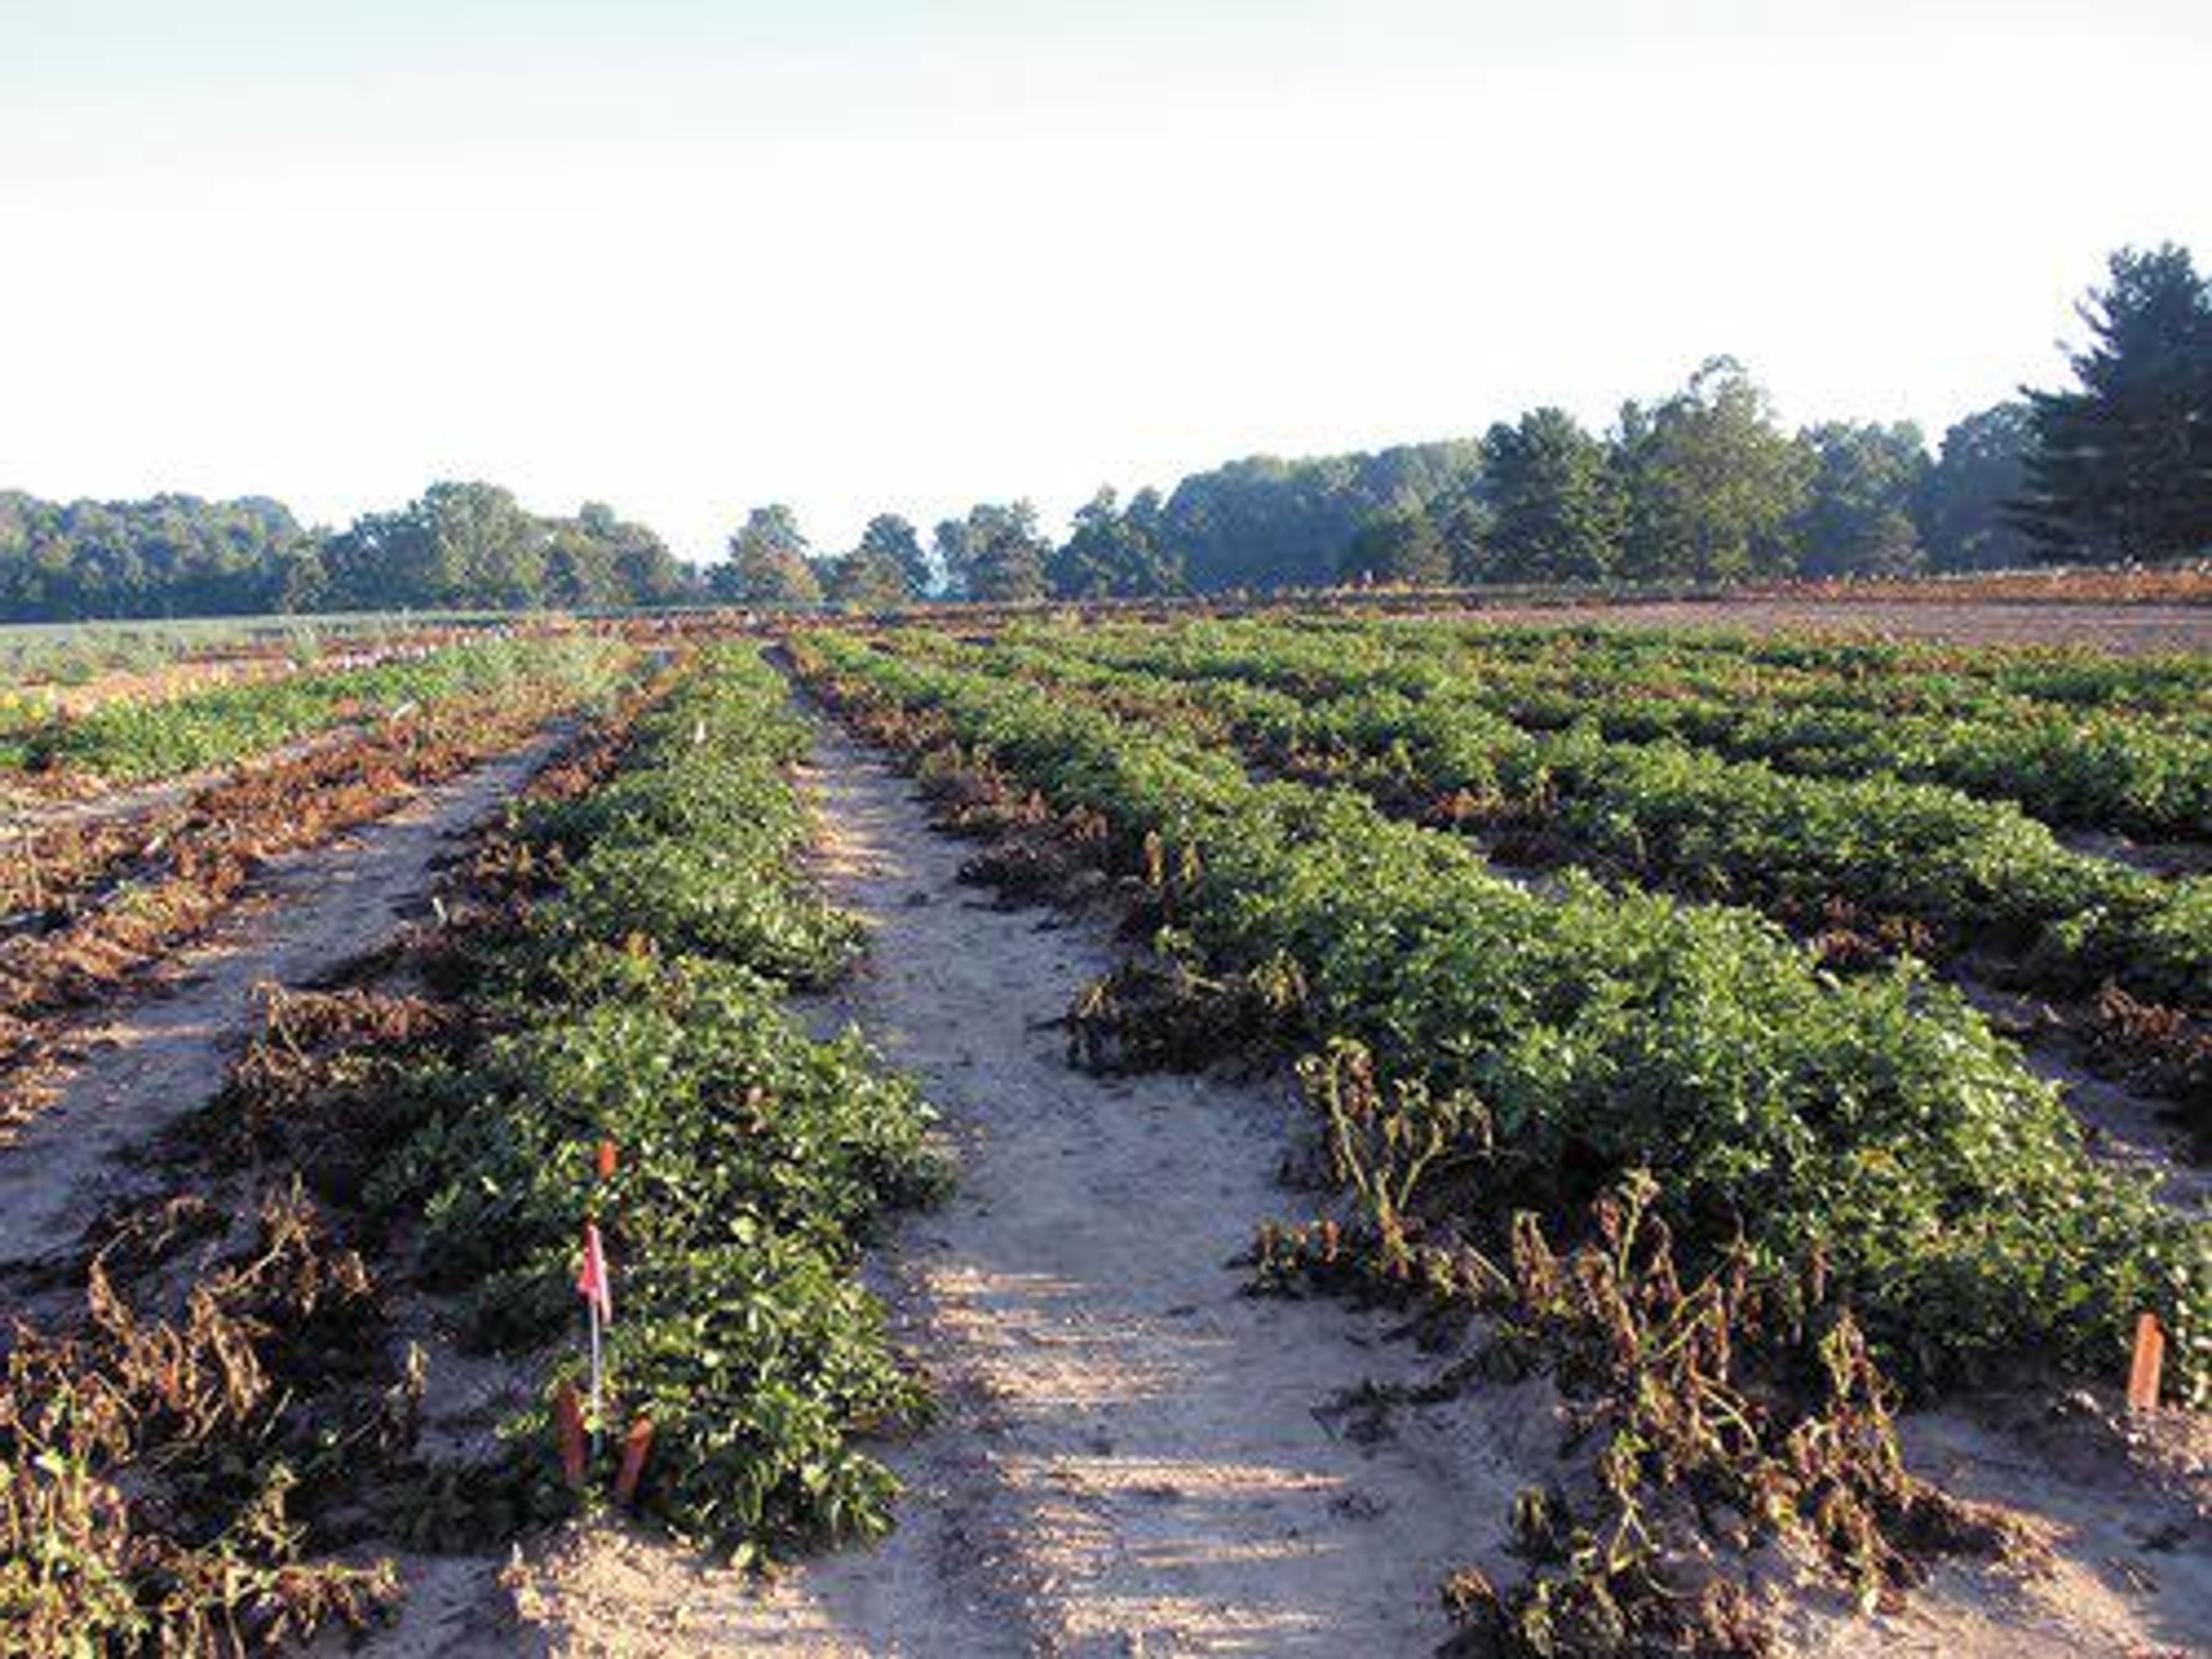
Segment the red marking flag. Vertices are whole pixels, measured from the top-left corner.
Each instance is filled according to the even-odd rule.
[[[611,1322],[611,1280],[597,1224],[588,1221],[585,1224],[582,1265],[576,1283],[576,1291],[598,1313],[602,1320]]]

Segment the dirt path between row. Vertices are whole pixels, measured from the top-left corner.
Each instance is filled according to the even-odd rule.
[[[1504,1575],[1503,1529],[1513,1492],[1548,1472],[1555,1431],[1541,1387],[1370,1416],[1338,1408],[1347,1389],[1427,1376],[1437,1363],[1337,1304],[1250,1298],[1236,1257],[1260,1219],[1297,1205],[1277,1179],[1297,1103],[1285,1086],[1162,1076],[1106,1081],[1069,1068],[1059,1033],[1042,1028],[1115,954],[1104,929],[1035,910],[996,909],[957,875],[973,847],[933,831],[908,781],[839,735],[824,731],[810,782],[824,812],[829,885],[876,928],[872,963],[830,1012],[854,1018],[937,1105],[961,1161],[960,1189],[945,1210],[908,1221],[882,1252],[877,1284],[945,1401],[938,1426],[891,1457],[908,1486],[897,1531],[882,1545],[806,1564],[765,1597],[641,1537],[593,1528],[567,1534],[524,1574],[519,1601],[556,1650],[913,1654],[1420,1653],[1448,1634],[1437,1590],[1447,1572],[1472,1560]]]
[[[395,812],[324,846],[273,860],[243,904],[228,913],[206,939],[169,959],[135,994],[85,1018],[65,1039],[82,1057],[65,1066],[54,1100],[0,1150],[0,1267],[27,1263],[73,1245],[84,1224],[107,1205],[134,1194],[147,1178],[134,1159],[163,1128],[212,1097],[252,1014],[252,990],[264,981],[296,988],[314,983],[386,941],[398,916],[427,897],[440,854],[514,793],[551,753],[559,738],[549,734],[463,776],[421,793]]]
[[[1472,1563],[1501,1583],[1518,1572],[1503,1544],[1514,1492],[1556,1475],[1558,1432],[1547,1384],[1480,1385],[1448,1404],[1344,1410],[1349,1390],[1424,1379],[1439,1364],[1340,1304],[1250,1298],[1235,1258],[1258,1219],[1301,1207],[1278,1177],[1302,1109],[1282,1085],[1163,1076],[1106,1080],[1071,1070],[1050,1021],[1116,951],[1104,928],[1042,910],[997,908],[957,876],[973,847],[934,830],[910,784],[876,756],[825,727],[807,781],[825,818],[824,878],[876,931],[870,967],[821,1017],[856,1021],[936,1103],[961,1164],[961,1188],[944,1212],[908,1219],[874,1255],[871,1280],[890,1303],[900,1341],[937,1381],[945,1407],[935,1427],[888,1455],[908,1487],[890,1540],[802,1564],[765,1593],[665,1541],[608,1525],[573,1527],[530,1547],[506,1577],[521,1650],[571,1655],[716,1652],[806,1655],[1426,1654],[1448,1634],[1437,1590],[1449,1571]],[[1964,1491],[2042,1517],[2057,1553],[2042,1574],[1948,1565],[1897,1615],[1857,1619],[1832,1585],[1763,1574],[1784,1651],[1822,1659],[1895,1652],[1999,1656],[2172,1651],[2212,1625],[2212,1575],[2191,1562],[2202,1484],[2185,1475],[2154,1496],[2088,1422],[2045,1421],[2038,1401],[2002,1422],[1937,1413],[1905,1425],[1911,1462]]]

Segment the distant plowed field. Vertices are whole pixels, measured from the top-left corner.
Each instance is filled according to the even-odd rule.
[[[2083,602],[2024,599],[2015,601],[1957,600],[1926,596],[1910,599],[1755,599],[1650,603],[1637,605],[1486,609],[1480,614],[1502,622],[1599,623],[1639,628],[1723,628],[1765,633],[1805,630],[1943,640],[1963,644],[2063,646],[2124,654],[2212,651],[2212,606],[2191,604]]]

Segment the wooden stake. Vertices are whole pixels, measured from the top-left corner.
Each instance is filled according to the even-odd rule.
[[[2146,1311],[2139,1316],[2128,1389],[2128,1403],[2130,1410],[2138,1413],[2154,1411],[2158,1404],[2165,1338],[2155,1315]]]
[[[633,1420],[628,1431],[615,1488],[617,1504],[626,1506],[632,1502],[646,1462],[653,1435],[653,1425],[649,1419],[641,1416]]]
[[[554,1401],[554,1417],[563,1468],[571,1486],[580,1488],[584,1484],[586,1469],[586,1435],[580,1406],[573,1383],[564,1381],[557,1389]]]

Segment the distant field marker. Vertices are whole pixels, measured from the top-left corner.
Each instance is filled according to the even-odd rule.
[[[554,1415],[562,1466],[570,1486],[580,1488],[584,1483],[586,1468],[586,1451],[581,1409],[573,1384],[564,1380],[556,1391],[554,1402]]]
[[[2157,1409],[2164,1348],[2164,1334],[2154,1314],[2145,1312],[2139,1316],[2128,1389],[2129,1409],[2141,1413]]]
[[[649,1451],[653,1434],[653,1425],[649,1418],[640,1416],[631,1422],[627,1433],[615,1489],[615,1499],[619,1505],[628,1506],[634,1498]]]

